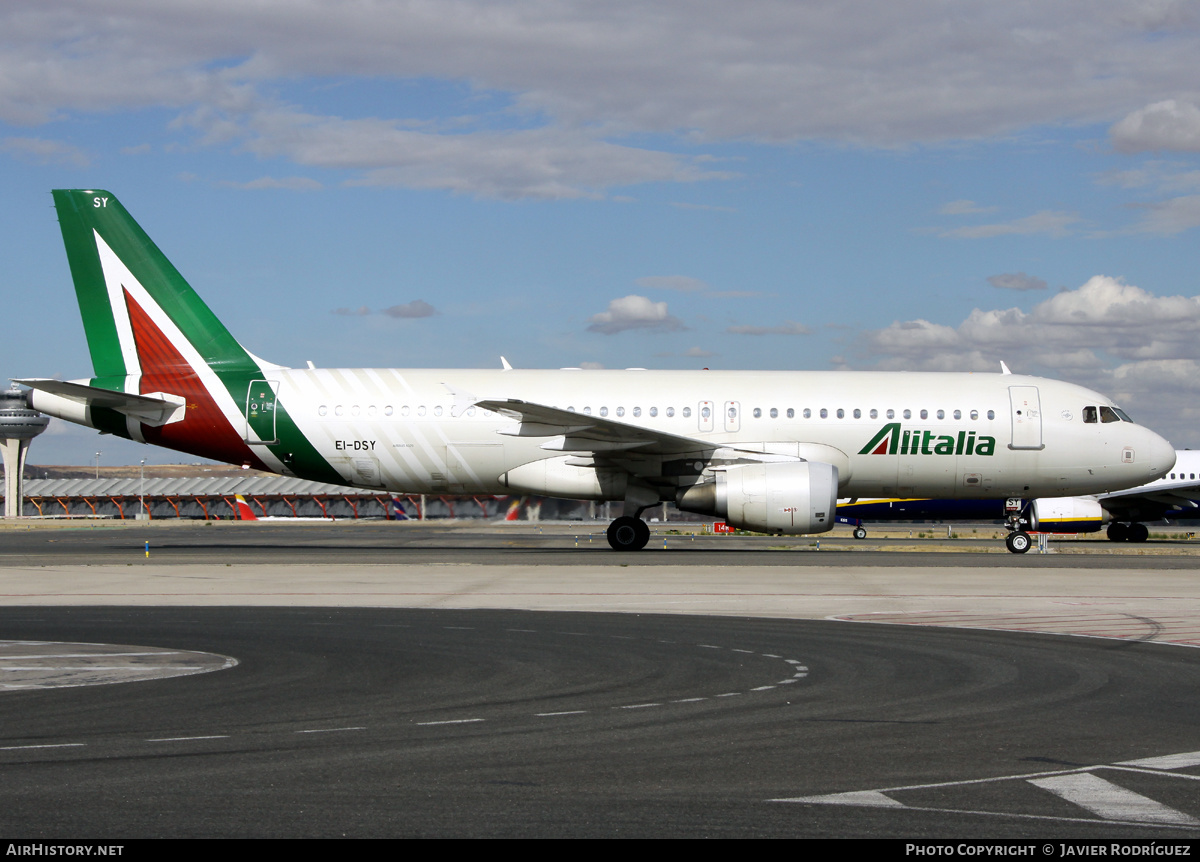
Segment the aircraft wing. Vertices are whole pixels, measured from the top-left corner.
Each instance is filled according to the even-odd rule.
[[[1193,481],[1147,487],[1135,488],[1103,495],[1098,498],[1104,507],[1115,513],[1120,512],[1143,517],[1161,517],[1161,514],[1169,511],[1200,508],[1196,502],[1200,497],[1200,482]]]
[[[604,453],[628,451],[646,455],[679,455],[712,451],[723,448],[710,442],[653,430],[608,419],[516,399],[476,401],[476,405],[512,418],[521,423],[511,430],[500,432],[511,436],[548,438],[542,449],[572,452]]]

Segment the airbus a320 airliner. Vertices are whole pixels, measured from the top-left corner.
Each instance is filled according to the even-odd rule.
[[[607,528],[614,550],[641,550],[650,536],[641,512],[666,500],[687,511],[719,516],[738,528],[778,534],[818,534],[834,527],[837,497],[1035,498],[1105,493],[1155,480],[1171,470],[1176,455],[1168,441],[1132,421],[1109,398],[1070,383],[1003,373],[942,373],[548,370],[435,370],[290,368],[263,361],[238,343],[110,192],[99,190],[54,190],[53,195],[92,359],[94,376],[80,380],[27,379],[30,406],[49,415],[128,438],[220,461],[320,481],[413,494],[526,494],[623,502],[623,513]],[[1085,414],[1109,410],[1119,421],[1086,423]]]

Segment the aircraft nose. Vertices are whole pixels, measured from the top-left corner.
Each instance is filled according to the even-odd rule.
[[[1147,461],[1154,478],[1159,478],[1167,473],[1175,466],[1176,452],[1173,446],[1165,439],[1156,433],[1147,429],[1148,438],[1145,448],[1149,457]]]

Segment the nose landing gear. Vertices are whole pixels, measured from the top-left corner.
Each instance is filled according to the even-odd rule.
[[[1010,552],[1018,554],[1026,553],[1030,549],[1032,542],[1031,536],[1028,533],[1021,530],[1016,530],[1008,534],[1005,540],[1006,546]]]

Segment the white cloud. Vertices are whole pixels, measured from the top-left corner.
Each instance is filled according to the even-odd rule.
[[[265,176],[254,180],[242,183],[227,181],[220,183],[224,186],[248,190],[272,190],[277,189],[306,191],[323,189],[323,184],[309,177],[295,176],[279,178]]]
[[[612,300],[607,311],[596,314],[589,318],[588,331],[611,335],[627,330],[644,329],[663,331],[676,331],[687,329],[680,320],[669,314],[666,302],[653,302],[644,296],[630,295],[625,297]]]
[[[988,277],[987,281],[993,286],[998,288],[1021,291],[1036,290],[1045,290],[1048,286],[1046,281],[1032,276],[1028,276],[1023,272],[1016,273],[1004,273]]]
[[[325,3],[314,0],[178,0],[174,2],[43,0],[0,5],[0,120],[39,124],[67,112],[164,107],[188,111],[201,107],[227,114],[254,112],[277,83],[356,76],[392,80],[450,80],[506,99],[514,115],[561,129],[601,128],[605,137],[633,132],[693,134],[701,139],[836,140],[879,146],[992,136],[1038,124],[1114,122],[1113,142],[1130,149],[1194,146],[1195,57],[1200,54],[1200,37],[1192,7],[1154,2],[1133,6],[1126,0],[1078,0],[1041,4],[980,4],[949,14],[943,0],[845,0],[837,5],[758,0],[751,10],[715,0],[662,0],[650,10],[635,0],[591,4],[568,0],[447,0],[437,3]]]
[[[726,332],[732,334],[759,336],[768,335],[807,335],[811,333],[811,329],[805,325],[792,321],[787,321],[782,324],[770,326],[748,325],[734,325],[727,328]]]
[[[430,317],[438,313],[434,307],[423,300],[418,299],[409,303],[397,305],[382,309],[380,313],[393,318],[410,319]]]
[[[7,153],[22,161],[43,165],[55,164],[86,168],[92,160],[87,153],[78,148],[60,141],[26,137],[8,137],[0,140],[0,152]]]
[[[859,345],[874,367],[901,370],[961,370],[996,371],[1002,359],[1015,371],[1071,379],[1117,397],[1143,415],[1146,422],[1169,436],[1178,446],[1185,440],[1200,443],[1198,427],[1178,419],[1200,377],[1186,378],[1200,369],[1200,296],[1158,296],[1109,276],[1094,276],[1078,289],[1060,292],[1025,311],[1018,308],[973,311],[959,326],[948,326],[924,320],[898,321],[885,328],[864,333]]]
[[[1170,150],[1190,152],[1200,152],[1200,108],[1190,102],[1169,99],[1148,105],[1133,112],[1112,126],[1108,132],[1115,148],[1124,153],[1133,153],[1151,150]]]
[[[1080,218],[1076,215],[1062,212],[1044,211],[1008,222],[963,227],[942,231],[939,236],[953,238],[979,239],[1007,235],[1035,235],[1040,234],[1055,237],[1061,237],[1069,235],[1068,227],[1079,222]]]
[[[1097,182],[1102,185],[1112,185],[1127,189],[1151,187],[1165,193],[1174,193],[1200,190],[1200,170],[1196,170],[1177,162],[1158,160],[1150,160],[1138,168],[1105,172],[1097,177]]]
[[[707,292],[710,288],[707,283],[699,279],[681,275],[671,275],[667,276],[647,276],[636,279],[636,284],[642,287],[669,290],[687,293]]]
[[[507,199],[526,198],[545,199],[600,198],[606,188],[650,182],[688,182],[729,178],[729,173],[700,169],[695,161],[663,152],[624,146],[597,139],[593,133],[581,130],[545,128],[513,131],[482,131],[447,133],[403,128],[399,122],[376,119],[345,120],[281,109],[256,113],[234,131],[246,149],[263,158],[284,157],[296,163],[319,168],[355,171],[347,185],[441,189],[484,197]],[[199,125],[224,122],[207,116],[194,122]]]
[[[1193,228],[1200,227],[1200,195],[1187,195],[1151,203],[1134,205],[1143,212],[1140,219],[1124,232],[1129,233],[1148,233],[1162,235],[1174,235]]]
[[[959,215],[980,214],[994,211],[997,207],[986,207],[977,205],[974,201],[962,199],[946,203],[939,209],[939,213],[945,215]]]

